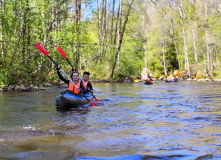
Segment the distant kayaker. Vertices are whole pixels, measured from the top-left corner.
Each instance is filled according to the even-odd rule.
[[[166,79],[173,81],[175,80],[173,79],[175,79],[173,75],[171,75]]]
[[[82,83],[80,83],[79,76],[80,75],[76,72],[72,72],[71,75],[72,80],[74,83],[74,84],[70,81],[69,80],[64,78],[61,74],[59,70],[60,70],[60,66],[58,65],[57,69],[57,73],[59,77],[64,83],[68,84],[69,88],[67,89],[72,92],[77,94],[84,93],[86,92]],[[75,84],[77,87],[77,88],[73,85]]]
[[[89,79],[90,73],[88,72],[84,72],[83,75],[83,79],[85,83],[85,84],[81,81],[81,82],[83,85],[86,93],[90,92],[90,90],[93,94],[93,89],[92,85],[89,81]],[[86,86],[84,85],[86,84]]]
[[[145,81],[152,82],[153,80],[149,74],[147,76],[147,80]]]

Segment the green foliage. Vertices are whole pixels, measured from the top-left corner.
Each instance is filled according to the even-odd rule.
[[[205,78],[205,74],[203,72],[199,71],[197,71],[196,75],[196,79],[198,79]]]
[[[0,71],[0,85],[2,85],[6,83],[7,77],[6,79],[7,73],[7,71],[3,68],[1,68]]]
[[[116,49],[118,42],[118,30],[116,24],[120,25],[116,12],[112,18],[112,12],[107,9],[106,20],[106,24],[102,15],[102,25],[107,25],[102,27],[100,36],[98,32],[99,10],[94,8],[91,16],[83,17],[81,21],[76,24],[74,20],[75,14],[71,12],[75,7],[71,6],[70,0],[61,0],[53,1],[47,0],[25,1],[13,0],[15,1],[4,0],[4,8],[0,12],[1,23],[0,32],[2,35],[0,45],[0,84],[28,84],[30,83],[38,85],[48,81],[52,82],[58,78],[56,74],[56,66],[35,47],[35,43],[40,41],[42,45],[46,47],[50,56],[61,66],[66,73],[70,72],[71,68],[67,61],[60,55],[56,48],[60,46],[65,52],[72,64],[79,69],[81,75],[85,70],[91,72],[91,79],[109,80],[115,59]],[[179,59],[181,70],[185,70],[184,40],[183,36],[186,36],[190,69],[193,72],[199,77],[205,77],[205,68],[212,62],[213,68],[207,69],[207,73],[216,77],[220,77],[221,69],[220,63],[221,57],[220,53],[221,51],[221,30],[219,29],[221,24],[221,18],[218,10],[208,5],[208,21],[205,17],[205,3],[198,2],[198,8],[197,17],[195,17],[196,9],[195,1],[187,0],[182,0],[182,5],[185,15],[183,19],[186,35],[183,35],[183,28],[179,13],[178,2],[174,1],[175,5],[172,5],[172,17],[171,17],[169,5],[165,1],[161,1],[156,5],[149,1],[142,1],[136,0],[134,3],[127,23],[119,56],[119,65],[117,60],[117,64],[113,78],[116,79],[126,77],[131,77],[140,76],[141,69],[145,67],[145,59],[147,58],[148,68],[157,76],[164,75],[163,54],[163,48],[165,55],[166,69],[169,74],[178,68],[178,59]],[[195,55],[192,31],[192,26],[195,32],[198,60],[197,66],[195,63]],[[127,3],[123,3],[122,8],[122,26],[124,22],[128,7]],[[207,63],[207,49],[206,44],[208,44],[211,60]],[[171,19],[172,18],[174,25],[173,31],[174,41],[172,38],[172,30]],[[206,41],[206,26],[208,25],[208,36]],[[89,4],[93,5],[93,0],[84,2]],[[115,12],[117,10],[118,2],[116,2]],[[147,57],[145,55],[145,46],[147,50]],[[77,47],[78,42],[80,46],[78,51]],[[79,50],[79,57],[76,55]],[[113,19],[113,25],[110,24]],[[143,40],[146,39],[146,44]],[[105,13],[104,11],[99,13]]]

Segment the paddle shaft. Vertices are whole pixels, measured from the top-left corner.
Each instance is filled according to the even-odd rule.
[[[79,89],[71,79],[72,78],[68,78],[70,77],[60,68],[60,70],[66,77],[66,79],[67,77],[69,81],[79,90]],[[58,68],[58,65],[49,55],[49,57]],[[82,93],[81,95],[82,95],[86,98],[88,102],[90,102],[86,96]]]
[[[79,74],[79,77],[85,85],[87,87],[86,83],[84,81]],[[69,60],[67,59],[69,58],[66,59],[72,67],[73,69],[73,66]]]
[[[73,69],[73,66],[67,57],[64,57],[72,67]],[[79,76],[79,77],[82,81],[86,87],[87,88],[88,88],[86,84],[83,79],[82,79],[80,75]],[[92,92],[91,91],[90,89],[89,91],[94,98],[96,99],[96,98]],[[66,53],[64,53],[63,51],[62,56]],[[60,51],[59,50],[59,52],[60,52]],[[66,56],[67,55],[65,55],[65,56]]]
[[[79,90],[79,89],[75,84],[65,73],[62,69],[60,69],[62,73],[66,76],[73,85]],[[86,98],[88,102],[90,102],[88,98],[82,93],[82,95]]]
[[[66,56],[65,52],[59,47],[57,47],[57,49],[60,53],[68,62],[72,67],[73,69],[73,66]],[[94,97],[96,101],[101,101],[97,99],[96,98],[92,92],[91,91],[90,89],[89,91],[93,97]],[[86,84],[82,78],[81,77],[80,75],[79,77],[82,81],[86,87],[87,88],[88,88]]]
[[[79,89],[75,84],[69,77],[70,76],[67,76],[65,72],[60,68],[61,72],[66,76],[66,79],[67,77],[69,81],[79,90]],[[49,56],[48,56],[54,64],[58,67],[58,64]]]
[[[47,50],[38,42],[37,44],[36,42],[36,47],[45,55],[49,58],[50,58],[50,59],[58,68],[58,65],[48,54]],[[79,89],[75,84],[65,73],[62,69],[60,69],[62,73],[66,76],[75,87],[79,90]],[[82,93],[81,95],[85,97],[88,102],[92,105],[95,105],[93,103],[89,101],[87,97]]]
[[[71,66],[73,69],[73,66],[69,60],[66,56],[65,52],[59,47],[57,47],[57,49],[60,53],[68,62]],[[86,87],[87,87],[86,83],[84,81],[79,74],[79,77],[82,81]],[[94,96],[94,95],[93,94],[93,96]]]
[[[79,77],[82,81],[86,87],[87,88],[88,88],[86,84],[83,79],[82,79],[80,75],[79,76]],[[91,91],[90,89],[89,91],[94,98],[96,99],[96,98],[92,92]],[[73,66],[69,60],[67,59],[69,58],[66,59],[72,67],[73,69]]]

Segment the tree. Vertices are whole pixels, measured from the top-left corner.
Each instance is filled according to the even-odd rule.
[[[127,14],[126,12],[125,20],[123,24],[123,25],[122,29],[120,24],[118,30],[118,39],[117,50],[115,54],[113,65],[111,76],[112,77],[113,77],[117,61],[120,51],[122,42],[123,42],[123,38],[124,32],[125,31],[129,16],[131,7],[132,7],[134,0],[132,0],[128,7]],[[120,2],[121,4],[121,1]]]

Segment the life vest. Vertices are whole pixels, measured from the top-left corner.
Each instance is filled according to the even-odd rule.
[[[70,91],[75,93],[78,94],[79,94],[79,91],[77,88],[81,88],[80,87],[80,83],[79,80],[77,84],[74,84],[78,87],[76,88],[73,83],[71,82],[69,82],[69,86],[68,90],[70,90]]]
[[[85,89],[85,90],[87,89],[88,81],[87,82],[84,81],[84,82],[82,82]],[[85,84],[86,84],[86,87]],[[85,82],[85,83],[84,82]]]

